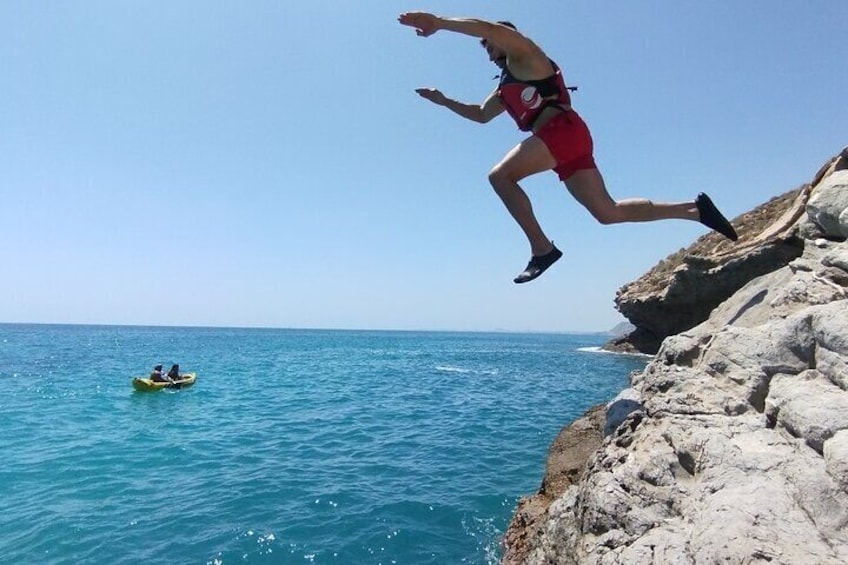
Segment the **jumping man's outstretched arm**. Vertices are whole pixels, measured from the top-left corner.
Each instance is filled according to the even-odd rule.
[[[438,105],[443,106],[466,119],[480,123],[486,123],[504,111],[500,99],[494,91],[481,105],[463,103],[449,98],[437,89],[425,88],[419,88],[415,91],[422,97]]]
[[[419,36],[427,37],[441,30],[451,31],[495,42],[512,57],[520,57],[523,53],[532,51],[535,46],[529,39],[510,27],[500,24],[477,19],[455,18],[445,18],[423,12],[410,12],[402,14],[398,20],[401,24],[416,28],[416,32]]]

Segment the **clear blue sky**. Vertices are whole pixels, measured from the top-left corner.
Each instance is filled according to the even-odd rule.
[[[396,22],[399,12],[420,9],[444,15],[511,20],[560,64],[569,83],[580,86],[573,103],[592,128],[598,162],[613,196],[679,201],[705,190],[731,218],[809,180],[821,164],[848,142],[848,44],[845,40],[844,0],[752,1],[436,1],[408,4],[369,0],[355,2],[70,0],[61,2],[4,0],[0,12],[0,322],[38,322],[345,328],[580,331],[606,330],[622,320],[612,304],[617,289],[704,233],[706,228],[685,221],[600,226],[576,203],[551,172],[525,182],[543,226],[566,256],[539,280],[519,287],[511,282],[530,256],[525,239],[487,183],[487,172],[522,136],[505,114],[487,126],[471,123],[416,96],[415,87],[433,86],[462,101],[480,102],[493,90],[497,71],[474,39],[445,32],[424,39]]]

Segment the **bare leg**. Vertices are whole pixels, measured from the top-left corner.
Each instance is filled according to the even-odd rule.
[[[554,159],[543,142],[535,137],[530,137],[514,148],[492,170],[489,175],[490,183],[512,216],[522,229],[530,244],[532,256],[545,255],[553,249],[553,245],[542,230],[534,214],[530,200],[517,182],[533,174],[554,168],[556,164]]]
[[[596,169],[583,169],[573,174],[565,182],[568,189],[578,202],[584,206],[601,224],[608,224],[626,222],[642,222],[666,219],[682,219],[700,221],[699,213],[695,202],[671,203],[658,203],[645,199],[628,199],[616,201],[610,196],[605,186],[601,173]]]

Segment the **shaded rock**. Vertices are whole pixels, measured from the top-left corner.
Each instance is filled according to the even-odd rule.
[[[647,329],[635,327],[630,333],[615,338],[603,345],[602,349],[609,351],[620,353],[637,354],[644,354],[647,352],[655,352],[659,347],[664,336],[658,335]]]

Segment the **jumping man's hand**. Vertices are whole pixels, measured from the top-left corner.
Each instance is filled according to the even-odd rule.
[[[440,105],[444,105],[447,99],[447,98],[440,90],[431,88],[417,88],[416,91],[420,96],[436,104]]]
[[[416,28],[417,36],[427,37],[439,30],[439,18],[432,14],[423,12],[408,12],[400,15],[398,19],[400,24]]]

